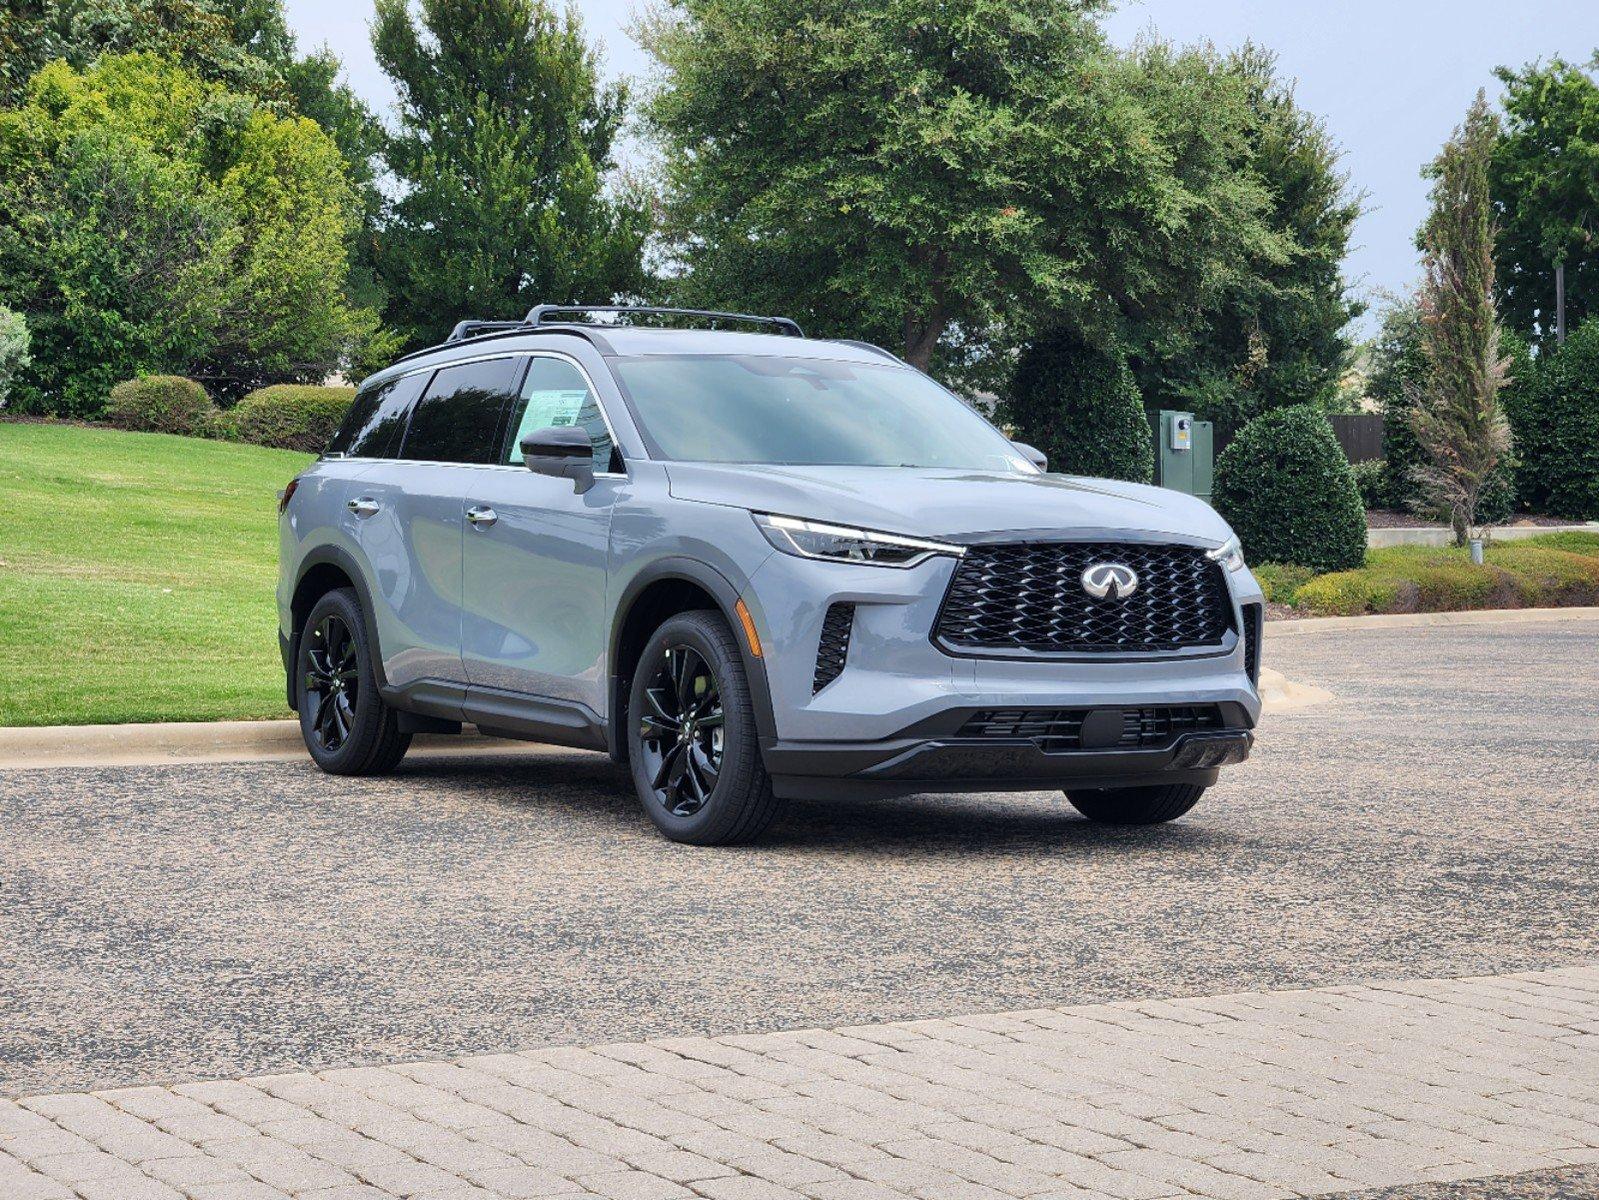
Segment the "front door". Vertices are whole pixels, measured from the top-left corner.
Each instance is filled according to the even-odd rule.
[[[466,499],[467,526],[464,541],[462,654],[470,684],[583,705],[599,717],[605,713],[608,539],[612,508],[629,486],[607,422],[585,374],[572,359],[542,353],[532,358],[504,430],[495,468],[472,471]],[[587,429],[593,442],[597,477],[594,487],[579,496],[571,481],[534,474],[523,466],[518,442],[536,428],[573,424]]]

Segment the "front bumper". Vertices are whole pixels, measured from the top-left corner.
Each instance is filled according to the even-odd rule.
[[[1245,605],[1255,614],[1264,600],[1248,571],[1228,575],[1234,629],[1219,647],[1164,654],[995,657],[968,656],[944,651],[931,636],[955,566],[939,557],[907,570],[818,562],[775,553],[756,571],[743,594],[761,633],[775,721],[761,748],[778,793],[794,797],[901,794],[945,790],[1031,790],[1215,783],[1219,768],[1247,758],[1261,708],[1252,661],[1242,636]],[[1166,739],[1084,740],[974,733],[967,723],[982,710],[1069,710],[1106,716],[1178,708],[1207,711],[1219,718],[1201,726],[1173,725]],[[854,606],[842,667],[826,682],[817,675],[827,612],[839,602]]]
[[[777,741],[765,747],[765,761],[777,795],[802,799],[891,796],[926,792],[1086,789],[1174,784],[1212,785],[1221,767],[1245,761],[1253,744],[1252,714],[1240,704],[1217,705],[1217,727],[1174,734],[1161,745],[1137,746],[1090,744],[1058,750],[1044,737],[974,737],[962,735],[976,711],[958,708],[921,722],[894,737],[875,742],[801,743]],[[1123,710],[1112,707],[1088,710],[1114,723]]]

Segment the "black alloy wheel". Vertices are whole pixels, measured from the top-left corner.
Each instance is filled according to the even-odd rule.
[[[676,818],[692,817],[712,798],[722,770],[726,720],[720,687],[711,667],[697,650],[683,643],[669,646],[658,659],[643,692],[647,708],[638,716],[643,763],[655,803]]]
[[[411,734],[400,727],[398,712],[386,703],[380,691],[374,661],[375,649],[364,614],[352,589],[335,589],[324,594],[313,606],[296,640],[296,697],[302,735],[310,755],[322,770],[339,775],[375,775],[388,773],[402,760],[411,742]]]
[[[328,613],[305,637],[305,699],[309,726],[321,749],[330,754],[337,753],[348,741],[355,723],[355,708],[359,698],[360,681],[355,638],[344,618],[337,613]]]

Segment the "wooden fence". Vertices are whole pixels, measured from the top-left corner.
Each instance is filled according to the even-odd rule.
[[[1381,413],[1334,414],[1329,417],[1335,436],[1351,463],[1385,458],[1383,447],[1384,417]],[[1237,434],[1238,428],[1228,422],[1216,422],[1214,429],[1214,453],[1218,458]]]
[[[1336,437],[1350,462],[1355,463],[1372,460],[1380,460],[1385,457],[1383,446],[1384,418],[1380,413],[1335,414],[1329,418]]]

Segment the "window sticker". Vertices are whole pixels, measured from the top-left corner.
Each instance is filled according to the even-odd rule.
[[[528,393],[521,420],[511,443],[510,461],[517,464],[523,461],[520,445],[522,439],[531,432],[548,427],[567,427],[579,424],[579,416],[588,398],[587,389],[580,388],[535,390]]]

